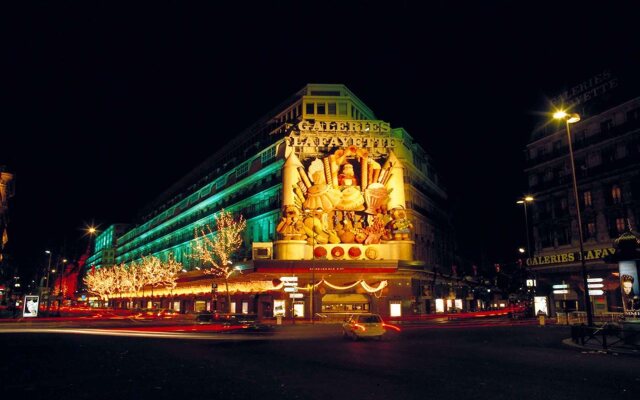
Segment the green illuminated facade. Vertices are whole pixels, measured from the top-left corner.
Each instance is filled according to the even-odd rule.
[[[186,176],[174,184],[140,213],[141,217],[137,225],[120,231],[113,226],[96,238],[95,249],[87,264],[89,268],[136,261],[143,256],[154,255],[166,260],[171,253],[183,265],[186,271],[196,273],[200,262],[190,257],[195,228],[206,225],[215,226],[215,216],[223,208],[235,216],[242,215],[247,221],[243,246],[233,258],[251,268],[253,243],[266,243],[277,244],[281,238],[275,229],[283,217],[283,168],[292,151],[291,136],[300,133],[298,126],[304,121],[378,121],[373,111],[343,85],[325,84],[309,84],[288,99],[248,128],[234,136],[230,141]],[[419,264],[422,270],[450,271],[455,250],[453,231],[447,205],[447,195],[426,151],[402,128],[393,128],[383,121],[379,121],[389,129],[387,135],[394,143],[393,153],[404,169],[403,179],[407,213],[413,224],[410,240],[414,264]],[[302,146],[300,151],[309,153],[309,148]],[[113,259],[107,256],[111,250],[115,252]]]

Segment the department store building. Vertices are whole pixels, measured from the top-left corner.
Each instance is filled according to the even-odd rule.
[[[532,232],[535,245],[532,257],[526,260],[526,264],[537,277],[536,295],[548,298],[550,314],[585,310],[581,257],[584,257],[587,277],[592,288],[588,291],[593,314],[597,316],[623,312],[620,287],[621,279],[618,263],[607,262],[617,252],[615,241],[626,231],[637,231],[640,212],[640,97],[624,76],[607,70],[574,84],[552,99],[552,103],[559,107],[563,106],[580,115],[580,121],[570,125],[584,241],[584,254],[580,254],[577,212],[573,186],[566,127],[564,122],[554,123],[547,120],[542,127],[533,133],[526,150],[529,191],[536,200],[529,206],[532,216]]]
[[[202,272],[207,267],[191,256],[195,227],[214,226],[217,213],[222,209],[247,220],[242,247],[232,258],[237,271],[229,280],[232,312],[257,313],[260,317],[286,316],[324,318],[351,312],[378,312],[385,316],[404,316],[446,311],[453,308],[464,310],[481,308],[468,284],[451,272],[455,247],[446,194],[429,156],[408,132],[376,117],[372,110],[342,84],[309,84],[245,130],[234,134],[218,151],[169,188],[143,211],[137,225],[115,224],[99,235],[86,267],[104,268],[115,264],[130,263],[150,254],[166,259],[171,255],[185,266],[175,289],[148,288],[144,298],[134,300],[132,305],[115,297],[111,300],[121,306],[167,307],[184,312],[227,308],[222,281]],[[217,283],[217,294],[211,287]]]

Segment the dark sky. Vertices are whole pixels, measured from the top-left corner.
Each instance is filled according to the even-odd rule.
[[[132,221],[137,211],[217,149],[221,135],[235,135],[307,83],[344,83],[383,120],[408,130],[432,156],[450,194],[462,253],[474,258],[508,259],[524,241],[524,215],[514,201],[526,191],[523,149],[534,126],[548,109],[547,101],[564,87],[612,67],[640,68],[637,20],[640,8],[628,2],[609,2],[592,7],[583,2],[413,2],[399,1],[239,2],[28,2],[16,9],[2,7],[2,95],[5,99],[0,134],[0,163],[16,175],[16,194],[10,202],[10,248],[14,262],[25,272],[46,264],[45,248],[60,253],[65,245],[68,258],[87,245],[82,229],[93,221],[105,229],[111,223]]]

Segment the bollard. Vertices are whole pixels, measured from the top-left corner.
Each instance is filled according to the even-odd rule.
[[[544,326],[545,324],[545,315],[543,314],[539,314],[538,318],[539,320],[539,326]]]
[[[276,321],[277,325],[282,325],[282,317],[281,315],[277,315],[276,317]]]

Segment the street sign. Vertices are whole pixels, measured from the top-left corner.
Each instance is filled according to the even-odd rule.
[[[303,298],[304,296],[304,294],[302,293],[291,293],[290,292],[289,297],[293,299],[299,298]]]
[[[296,276],[283,276],[285,277],[281,277],[280,280],[285,283],[289,282],[293,282],[297,283],[298,281],[298,277]]]
[[[286,292],[297,292],[297,287],[285,287],[284,290]]]

